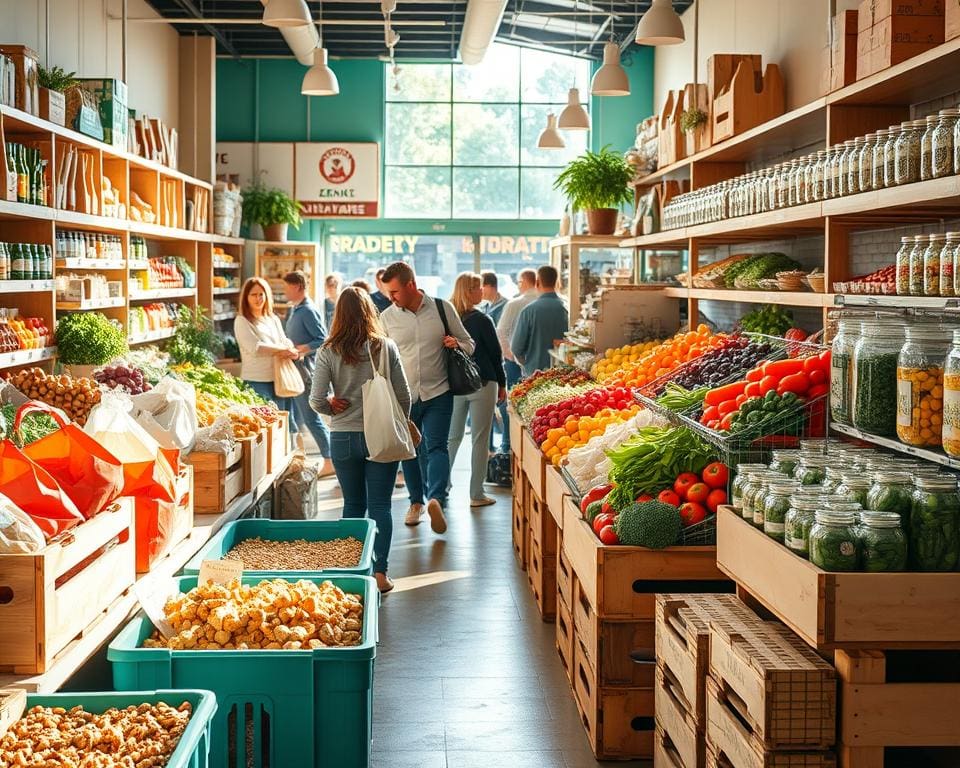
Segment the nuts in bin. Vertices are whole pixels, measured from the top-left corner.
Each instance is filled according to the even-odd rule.
[[[363,548],[363,543],[354,537],[340,538],[328,541],[307,541],[302,539],[290,541],[273,541],[257,537],[240,541],[223,557],[241,561],[245,570],[293,570],[312,571],[330,568],[345,568],[356,567],[359,563]]]
[[[187,594],[168,601],[164,607],[165,617],[177,634],[168,640],[157,634],[143,642],[145,647],[167,647],[174,650],[260,649],[313,650],[325,647],[357,645],[361,642],[363,607],[360,595],[345,593],[329,581],[318,584],[304,580],[293,582],[278,579],[245,586],[235,582],[228,586],[209,582],[191,589]]]
[[[82,426],[86,423],[87,418],[94,405],[100,402],[101,392],[97,383],[87,378],[75,378],[65,375],[51,375],[39,368],[20,369],[7,378],[12,386],[31,399],[38,400],[63,410],[71,420]]]
[[[177,709],[161,702],[127,707],[123,709],[111,708],[100,714],[88,713],[81,705],[70,709],[35,706],[11,726],[0,741],[0,766],[56,766],[60,768],[160,768],[167,764],[188,724],[192,711],[191,703],[183,702]]]

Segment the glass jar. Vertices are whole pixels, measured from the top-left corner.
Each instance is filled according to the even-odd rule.
[[[874,472],[873,481],[866,497],[865,509],[872,511],[878,511],[896,513],[902,517],[904,521],[908,520],[912,501],[913,485],[913,477],[911,473],[897,469]]]
[[[894,146],[895,161],[894,184],[899,185],[920,181],[920,142],[923,129],[925,125],[924,121],[910,121],[903,124]]]
[[[901,125],[890,126],[887,131],[887,135],[883,151],[883,186],[888,188],[896,185],[895,179],[896,163],[895,148],[901,129]]]
[[[835,488],[834,493],[838,497],[857,502],[863,508],[867,508],[867,496],[872,484],[870,478],[861,474],[853,474],[845,471],[841,475],[841,483]]]
[[[954,458],[960,458],[960,328],[953,331],[952,345],[945,360],[943,383],[942,446],[946,454]]]
[[[923,120],[924,128],[920,140],[920,180],[928,180],[933,178],[933,136],[938,120],[938,115],[929,115]]]
[[[852,319],[840,319],[838,323],[838,331],[832,342],[831,363],[831,376],[830,385],[831,389],[830,406],[832,420],[845,425],[852,425],[852,392],[853,370],[852,366],[853,352],[860,333],[860,322]]]
[[[841,173],[840,168],[841,158],[843,154],[844,144],[836,144],[828,151],[827,164],[827,170],[825,176],[825,190],[827,198],[833,198],[839,195]]]
[[[885,129],[879,129],[875,135],[875,140],[872,148],[871,167],[871,179],[870,183],[871,189],[876,190],[884,188],[885,184],[884,172],[885,166],[885,148],[889,135],[889,131]]]
[[[856,428],[877,436],[894,437],[896,432],[897,374],[898,357],[903,341],[903,329],[895,320],[890,319],[882,322],[866,321],[861,324],[861,336],[856,345],[853,360],[853,394],[852,421]]]
[[[909,287],[910,295],[915,296],[922,296],[924,288],[923,283],[924,273],[923,260],[923,256],[929,243],[929,236],[925,235],[916,235],[913,239],[913,247],[909,255],[910,272]]]
[[[756,507],[755,505],[758,498],[766,488],[766,484],[772,479],[776,479],[782,476],[765,469],[751,472],[742,493],[740,510],[742,518],[754,525]]]
[[[848,177],[849,157],[852,150],[852,142],[846,141],[840,146],[837,163],[837,174],[835,184],[835,196],[840,197],[849,194],[847,185],[848,183]]]
[[[784,523],[784,544],[793,552],[804,559],[808,558],[809,533],[814,523],[817,511],[821,509],[823,505],[821,497],[815,496],[802,496],[794,493],[790,500],[791,505],[786,515]]]
[[[941,110],[938,116],[938,121],[934,129],[932,137],[932,178],[940,178],[954,174],[955,141],[954,137],[960,115],[960,110],[954,108]]]
[[[940,261],[941,253],[946,242],[945,236],[938,234],[929,235],[928,244],[923,255],[923,267],[924,271],[923,290],[923,296],[935,297],[941,295],[940,276]]]
[[[899,355],[896,373],[896,434],[902,443],[913,446],[938,448],[941,444],[941,430],[943,414],[943,390],[944,362],[950,346],[950,338],[942,326],[930,324],[918,324],[905,328],[906,341]]]
[[[828,460],[825,455],[801,454],[800,460],[795,469],[793,477],[803,485],[818,485],[823,483],[826,475],[826,468],[828,464]]]
[[[908,531],[910,569],[925,572],[952,571],[956,568],[960,546],[960,496],[957,492],[956,477],[941,475],[934,477],[918,477],[915,482]]]
[[[783,478],[770,481],[765,493],[755,506],[754,524],[757,525],[757,517],[761,518],[759,525],[767,536],[779,542],[784,544],[785,518],[790,506],[790,497],[799,486],[798,481],[787,478]]]
[[[799,450],[782,449],[773,451],[771,457],[771,461],[769,465],[769,469],[782,474],[787,477],[792,477],[797,464],[799,463],[800,455]]]
[[[750,473],[757,471],[762,471],[767,469],[766,465],[757,463],[745,463],[738,465],[736,470],[736,474],[731,485],[731,506],[738,511],[742,508],[742,501],[743,489],[748,482]]]
[[[946,234],[939,258],[940,262],[940,296],[947,297],[951,297],[956,296],[954,270],[954,262],[957,245],[960,240],[960,233],[951,233]]]
[[[809,533],[809,559],[813,564],[826,571],[857,571],[859,564],[859,544],[855,529],[856,519],[853,511],[820,510],[815,513],[815,521]]]
[[[901,296],[910,295],[910,255],[913,249],[914,243],[914,236],[903,236],[901,239],[901,245],[896,255],[896,294]]]
[[[858,168],[858,189],[862,192],[871,191],[873,188],[873,155],[877,137],[876,133],[866,134],[863,140],[857,160]]]
[[[845,194],[850,195],[859,193],[861,191],[860,182],[860,158],[863,148],[865,142],[863,137],[858,137],[851,142],[847,142],[851,145],[846,157],[845,162],[846,179],[844,184]]]
[[[824,199],[824,177],[826,158],[827,152],[822,150],[817,152],[816,157],[811,166],[810,179],[810,188],[813,201],[819,201]]]
[[[828,453],[829,443],[827,440],[820,438],[808,438],[799,440],[800,451],[802,455],[813,455],[824,456]]]
[[[893,512],[877,511],[862,511],[860,518],[861,522],[859,530],[862,570],[868,572],[894,572],[906,570],[908,558],[908,546],[907,539],[902,529],[900,516]]]

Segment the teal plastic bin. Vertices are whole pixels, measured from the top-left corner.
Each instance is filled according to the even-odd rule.
[[[360,646],[311,650],[178,650],[143,648],[141,643],[154,631],[151,623],[143,612],[133,619],[109,645],[107,658],[112,664],[114,687],[119,690],[189,687],[214,691],[219,707],[211,728],[211,768],[368,768],[370,753],[374,664],[378,634],[379,595],[374,578],[363,576],[323,577],[315,574],[307,579],[317,584],[329,580],[346,592],[363,595],[364,617]],[[196,586],[197,576],[177,578],[178,589],[185,592]],[[243,576],[244,584],[255,584],[263,579],[259,576]]]
[[[212,692],[204,690],[152,690],[148,691],[90,693],[64,693],[44,695],[27,694],[27,707],[39,706],[71,708],[81,704],[86,711],[99,714],[112,707],[123,709],[131,705],[156,704],[161,701],[176,708],[184,701],[188,701],[193,709],[190,720],[165,768],[207,768],[209,764],[211,723],[217,711],[217,700]]]
[[[202,548],[184,567],[183,575],[198,576],[203,560],[220,560],[240,541],[259,537],[266,540],[287,541],[302,539],[309,541],[328,541],[340,538],[354,537],[364,543],[358,566],[351,568],[331,568],[320,571],[267,571],[245,570],[245,573],[261,578],[281,578],[294,581],[301,578],[310,578],[320,573],[331,575],[371,575],[373,570],[373,545],[375,533],[375,522],[365,518],[346,518],[333,521],[288,521],[261,519],[245,519],[229,523]]]

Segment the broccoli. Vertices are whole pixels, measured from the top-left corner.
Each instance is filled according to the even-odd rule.
[[[675,544],[679,536],[681,527],[681,518],[677,507],[654,500],[641,503],[635,503],[622,510],[614,524],[614,529],[622,545],[641,546],[653,549],[661,549]]]

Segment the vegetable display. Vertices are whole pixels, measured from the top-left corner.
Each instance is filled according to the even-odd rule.
[[[8,403],[0,408],[0,436],[5,439],[11,439],[19,448],[28,445],[59,429],[57,424],[49,414],[40,412],[27,413],[21,421],[19,433],[14,433],[13,428],[18,407]]]
[[[723,343],[727,337],[723,334],[712,334],[707,326],[700,324],[696,330],[678,334],[672,338],[653,348],[634,362],[626,363],[619,368],[602,375],[598,373],[598,380],[608,385],[640,387],[659,377],[669,373],[683,363],[696,359],[705,352]]]
[[[127,352],[127,339],[124,330],[101,313],[88,311],[65,314],[58,319],[55,330],[58,357],[62,363],[69,365],[102,365]]]
[[[94,372],[93,377],[96,382],[112,389],[120,387],[132,395],[141,394],[152,388],[143,371],[120,363],[106,366]]]
[[[782,336],[793,327],[793,318],[791,312],[777,305],[765,305],[749,312],[741,318],[739,325],[742,331],[750,333],[756,333],[774,336]]]
[[[241,380],[211,365],[196,366],[185,364],[170,368],[179,378],[194,385],[197,391],[209,394],[222,399],[237,403],[248,405],[262,405],[266,402]]]
[[[624,365],[637,362],[644,355],[665,342],[657,340],[607,349],[603,357],[592,366],[590,372],[593,377],[601,381],[615,373]]]
[[[734,264],[724,272],[724,283],[727,288],[733,288],[754,289],[759,287],[759,280],[775,277],[778,272],[796,270],[801,268],[800,264],[791,258],[780,252],[758,253]]]
[[[214,327],[214,323],[203,307],[193,309],[181,305],[178,310],[174,334],[167,345],[167,350],[173,363],[178,364],[188,363],[199,366],[215,363],[218,356],[223,353],[224,346]]]
[[[768,342],[754,342],[743,336],[732,336],[721,342],[719,346],[704,353],[698,358],[681,369],[671,380],[671,384],[690,390],[703,386],[716,387],[731,376],[743,374],[774,351]]]
[[[9,383],[29,398],[43,402],[63,410],[71,420],[82,426],[86,423],[87,418],[94,405],[100,402],[101,394],[99,386],[89,378],[75,378],[65,375],[51,375],[39,368],[20,369],[8,377]]]

